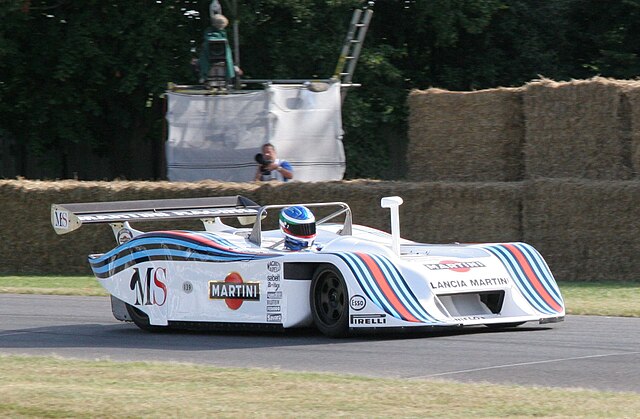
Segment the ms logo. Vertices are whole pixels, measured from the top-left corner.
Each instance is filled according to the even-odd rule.
[[[54,212],[54,228],[67,229],[69,228],[69,213],[66,211],[61,211],[56,209]]]
[[[135,292],[135,305],[156,305],[161,306],[165,304],[167,297],[167,288],[166,284],[167,278],[167,273],[166,268],[158,267],[160,268],[147,268],[143,275],[141,275],[139,268],[133,268],[134,272],[130,281],[130,289]]]

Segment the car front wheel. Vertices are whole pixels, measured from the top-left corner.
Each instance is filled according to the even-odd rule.
[[[339,270],[333,266],[329,265],[323,265],[318,268],[314,274],[311,286],[310,300],[312,313],[314,322],[317,328],[324,334],[331,337],[338,337],[345,336],[348,331],[348,317],[349,313],[348,300],[348,291],[343,277]]]

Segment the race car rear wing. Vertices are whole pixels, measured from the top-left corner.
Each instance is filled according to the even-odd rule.
[[[62,235],[80,228],[83,224],[106,223],[140,222],[181,219],[206,219],[228,217],[238,217],[242,224],[252,223],[258,213],[260,206],[248,198],[239,195],[235,196],[198,198],[122,201],[60,204],[51,204],[51,222],[56,233]]]

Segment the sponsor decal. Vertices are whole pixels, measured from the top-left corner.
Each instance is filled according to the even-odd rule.
[[[192,292],[193,290],[193,284],[190,282],[188,281],[184,281],[182,287],[183,291],[188,294]]]
[[[280,274],[271,274],[267,276],[267,287],[276,291],[280,289],[280,283],[281,279]]]
[[[278,274],[270,274],[272,275],[268,275],[267,278],[268,281],[279,282],[280,280],[280,275]]]
[[[461,288],[466,287],[469,285],[463,280],[453,280],[451,281],[439,281],[435,282],[431,281],[430,284],[433,289],[438,289]]]
[[[267,314],[267,322],[282,322],[282,314]]]
[[[456,321],[468,321],[479,320],[483,320],[486,318],[483,316],[465,316],[463,317],[454,317],[453,320]]]
[[[271,274],[267,276],[267,282],[268,286],[266,310],[267,314],[267,321],[277,322],[281,322],[282,320],[281,314],[274,314],[277,313],[281,313],[281,300],[283,295],[283,291],[279,291],[280,287],[280,273],[276,274]],[[280,271],[280,263],[272,261],[268,265],[269,271],[274,272]]]
[[[77,217],[82,221],[103,221],[133,219],[154,219],[181,216],[191,216],[195,217],[200,216],[242,215],[255,214],[255,210],[243,209],[226,209],[222,210],[218,209],[200,209],[198,210],[172,210],[160,211],[138,212],[120,213],[116,214],[82,215]]]
[[[281,268],[281,266],[279,262],[277,261],[269,261],[267,264],[267,269],[271,272],[279,272]]]
[[[128,219],[147,219],[162,218],[171,217],[171,214],[164,212],[152,212],[146,213],[143,212],[139,213],[126,213],[114,214],[92,215],[82,215],[78,216],[79,220],[84,222],[89,221],[106,221]]]
[[[225,281],[209,281],[209,298],[216,300],[225,300],[226,305],[232,310],[236,310],[240,308],[244,301],[259,301],[260,297],[259,282],[244,282],[240,274],[236,272],[232,272],[226,276]]]
[[[475,287],[480,287],[500,285],[508,285],[509,281],[508,278],[499,277],[501,278],[491,278],[477,279],[473,279],[469,281],[470,286]]]
[[[437,281],[431,281],[430,284],[433,289],[448,289],[453,288],[476,287],[490,287],[500,285],[508,285],[509,281],[508,278],[501,278],[485,278],[481,279],[461,280]]]
[[[386,324],[386,314],[355,314],[350,316],[350,323],[354,325],[381,325]]]
[[[433,270],[451,270],[457,272],[467,272],[473,268],[480,268],[486,266],[481,262],[477,261],[473,261],[463,262],[459,261],[443,260],[438,263],[426,264],[425,265],[428,269]]]
[[[134,305],[154,305],[161,306],[165,304],[167,297],[168,290],[166,285],[167,279],[167,269],[163,267],[147,268],[145,272],[141,275],[139,268],[133,268],[133,274],[130,281],[130,289],[135,293],[135,301]]]
[[[69,228],[69,212],[67,211],[61,211],[56,209],[55,211],[54,209],[54,227],[60,229],[65,229],[65,230]]]
[[[356,311],[359,311],[365,308],[366,304],[366,301],[364,297],[360,295],[355,295],[351,297],[350,302],[350,308]]]
[[[269,316],[280,316],[275,320],[269,320],[267,321],[281,322],[281,315],[277,315],[272,313],[281,313],[280,303],[284,293],[280,290],[281,286],[281,266],[280,262],[274,261],[269,261],[267,264],[267,270],[272,273],[266,275],[267,293],[267,319],[272,318]]]
[[[118,231],[117,236],[117,241],[119,244],[123,244],[129,241],[133,238],[133,234],[132,231],[126,228],[123,228]]]

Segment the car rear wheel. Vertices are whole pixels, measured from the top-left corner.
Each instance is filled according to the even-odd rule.
[[[165,331],[167,327],[163,326],[150,325],[149,318],[146,313],[143,312],[137,308],[129,304],[126,304],[126,308],[129,316],[136,326],[143,330],[154,332]]]
[[[331,337],[340,337],[346,335],[348,331],[348,316],[349,312],[348,301],[348,291],[343,277],[339,270],[333,266],[329,265],[323,265],[316,270],[312,280],[310,297],[311,309],[314,322],[317,328],[324,334]]]

